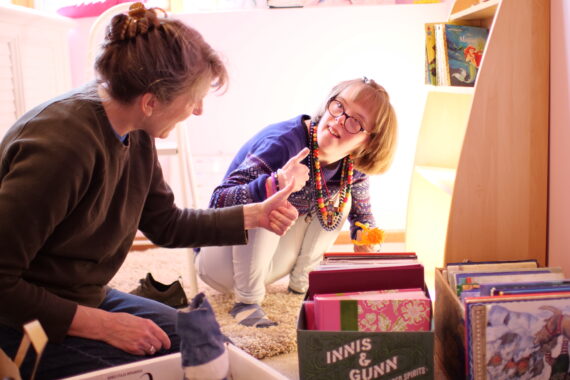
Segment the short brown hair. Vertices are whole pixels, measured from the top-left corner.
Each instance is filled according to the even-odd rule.
[[[375,122],[370,131],[370,138],[365,146],[355,150],[352,154],[354,165],[356,169],[367,174],[377,174],[384,173],[391,165],[395,151],[397,136],[397,121],[395,112],[390,102],[389,96],[386,90],[372,79],[365,78],[344,81],[333,87],[325,101],[311,120],[317,125],[326,111],[329,100],[337,96],[346,89],[353,88],[353,93],[351,97],[356,101],[361,101],[364,103],[376,108],[376,115]]]
[[[157,8],[147,9],[140,3],[134,3],[127,14],[115,15],[107,28],[106,36],[100,53],[94,65],[98,75],[97,81],[102,84],[113,98],[123,103],[131,103],[136,97],[146,93],[152,93],[158,100],[167,103],[180,94],[189,91],[192,95],[207,83],[203,81],[210,80],[209,86],[219,89],[227,84],[228,76],[226,68],[217,54],[196,30],[177,20],[157,16]]]

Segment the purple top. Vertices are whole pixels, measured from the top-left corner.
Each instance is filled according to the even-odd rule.
[[[210,207],[218,208],[263,201],[266,197],[265,184],[269,175],[285,165],[287,161],[305,147],[309,147],[309,139],[305,121],[310,117],[306,115],[300,115],[292,119],[267,126],[244,144],[232,161],[221,184],[214,190],[210,202]],[[354,169],[352,192],[352,204],[349,216],[351,235],[354,239],[357,228],[354,222],[368,223],[371,227],[375,227],[375,221],[371,212],[368,175]],[[300,215],[308,214],[309,210],[313,216],[319,211],[316,204],[313,181],[308,181],[304,188],[288,197],[290,202],[297,209]],[[342,166],[342,159],[335,163],[321,168],[321,174],[326,183],[329,193],[325,200],[331,199],[339,192]],[[308,158],[302,162],[307,165]]]

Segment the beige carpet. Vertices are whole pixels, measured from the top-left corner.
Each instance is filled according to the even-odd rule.
[[[214,310],[224,333],[231,338],[236,345],[256,358],[261,359],[296,351],[296,324],[298,312],[303,296],[287,294],[287,284],[286,279],[267,287],[267,295],[262,306],[269,318],[279,323],[278,326],[261,329],[240,326],[236,324],[228,313],[234,302],[233,295],[224,295],[212,289],[198,279],[198,289],[205,292]],[[189,279],[187,249],[164,249],[160,248],[143,251],[134,251],[129,254],[123,266],[111,282],[110,286],[127,292],[138,286],[139,279],[144,278],[149,271],[157,281],[168,285],[180,277],[187,294],[191,295],[188,287]]]

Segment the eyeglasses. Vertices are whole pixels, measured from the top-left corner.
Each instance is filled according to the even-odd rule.
[[[329,102],[327,106],[328,112],[337,120],[344,115],[345,119],[343,125],[344,129],[348,132],[352,134],[356,134],[362,132],[369,134],[364,128],[361,121],[353,117],[348,115],[345,111],[344,106],[338,99],[332,98]]]

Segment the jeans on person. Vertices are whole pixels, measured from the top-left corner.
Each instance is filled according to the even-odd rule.
[[[147,359],[149,356],[132,355],[104,342],[71,336],[67,336],[61,343],[48,343],[45,348],[35,378],[43,380],[58,379],[96,370]],[[180,340],[176,332],[177,310],[159,302],[133,295],[109,288],[105,298],[99,308],[111,312],[123,312],[152,320],[168,334],[172,347],[168,350],[160,350],[153,356],[160,356],[180,351]],[[14,358],[22,337],[22,332],[0,325],[0,346],[10,358]],[[35,352],[31,346],[21,368],[22,379],[29,378],[35,362]]]

